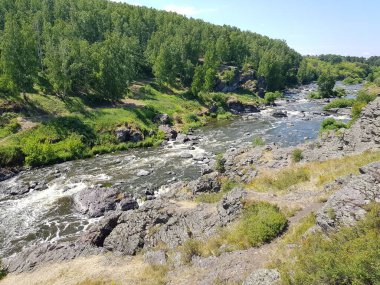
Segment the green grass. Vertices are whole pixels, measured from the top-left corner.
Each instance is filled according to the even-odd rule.
[[[252,141],[252,146],[255,147],[264,146],[265,144],[265,142],[263,138],[256,136],[255,136]]]
[[[321,133],[328,131],[338,130],[344,128],[342,129],[348,128],[347,124],[344,123],[333,118],[327,118],[322,122],[320,132]]]
[[[323,110],[330,110],[334,108],[341,108],[352,107],[355,102],[355,99],[339,98],[333,100],[323,108],[325,109]]]
[[[293,162],[299,163],[297,162],[299,162],[303,159],[303,155],[302,150],[298,149],[294,149],[292,153],[292,158]]]
[[[336,232],[330,233],[327,237],[320,233],[309,235],[306,239],[300,240],[300,247],[295,249],[288,260],[280,265],[282,284],[287,285],[308,284],[312,285],[327,284],[355,284],[359,285],[376,284],[380,284],[380,249],[379,245],[380,235],[380,204],[376,203],[371,205],[367,214],[364,220],[358,222],[356,226],[343,228]]]
[[[217,235],[204,241],[192,239],[188,240],[185,244],[180,247],[184,261],[189,263],[193,255],[204,256],[218,255],[225,251],[231,251],[241,249],[246,249],[252,247],[259,246],[272,240],[281,234],[287,228],[287,220],[284,214],[280,211],[278,207],[265,202],[256,202],[254,203],[246,204],[242,215],[240,219],[228,228],[221,229]]]
[[[296,168],[290,168],[286,169],[266,175],[259,176],[252,181],[249,185],[249,187],[256,190],[261,192],[265,192],[270,190],[277,191],[282,191],[287,189],[292,186],[305,182],[310,181],[311,175],[310,170],[306,167],[298,167]]]
[[[229,192],[238,185],[235,181],[232,180],[222,181],[221,189],[219,192],[211,193],[202,193],[196,196],[195,201],[195,202],[200,203],[208,203],[210,204],[219,202],[225,194]]]
[[[380,161],[380,151],[367,151],[359,155],[347,156],[340,158],[317,162],[311,162],[300,165],[294,165],[280,170],[263,173],[254,178],[251,182],[246,185],[246,188],[262,192],[271,191],[287,191],[291,187],[304,183],[308,183],[308,187],[322,187],[327,184],[334,181],[336,178],[352,174],[359,174],[359,168],[375,161]]]

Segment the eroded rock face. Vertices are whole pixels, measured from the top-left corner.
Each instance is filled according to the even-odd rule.
[[[42,244],[37,246],[34,246],[23,251],[14,256],[11,257],[4,260],[4,268],[9,272],[15,272],[19,273],[32,270],[38,265],[42,263],[51,262],[57,262],[66,260],[70,260],[80,256],[84,256],[88,255],[99,254],[104,249],[100,248],[94,247],[87,243],[82,243],[62,242],[57,244],[47,243]]]
[[[254,113],[259,112],[259,110],[256,106],[247,104],[244,104],[238,100],[233,98],[232,98],[227,101],[227,103],[228,109],[233,113],[237,114],[244,113]]]
[[[165,135],[165,139],[168,140],[174,140],[176,139],[178,134],[176,130],[173,129],[173,128],[166,124],[159,126],[159,130],[163,132]]]
[[[211,172],[213,173],[206,174],[202,176],[196,180],[189,183],[189,188],[192,192],[194,194],[204,192],[217,192],[219,191],[221,186],[219,181],[218,178],[218,173],[216,172]]]
[[[126,197],[119,191],[113,188],[95,187],[97,188],[89,188],[73,195],[73,201],[74,207],[77,211],[90,217],[98,217],[102,216],[106,212],[110,211],[115,210],[119,202],[122,209],[128,210],[138,208],[138,203],[131,198]]]
[[[165,201],[158,199],[147,202],[137,210],[123,213],[118,220],[118,224],[104,242],[104,246],[107,250],[122,252],[126,254],[135,254],[138,249],[145,248],[150,248],[162,243],[166,244],[169,248],[173,248],[183,244],[188,238],[202,238],[213,235],[219,227],[224,226],[231,221],[237,218],[242,208],[241,200],[244,195],[243,191],[237,189],[226,195],[224,199],[217,205],[206,205],[202,204],[198,205],[194,208],[183,208],[174,203]]]
[[[349,177],[343,180],[342,188],[332,196],[329,199],[321,210],[317,214],[317,224],[323,231],[328,231],[340,226],[352,226],[359,220],[363,218],[366,213],[365,206],[374,201],[380,202],[380,163],[377,162],[361,168],[361,175]]]

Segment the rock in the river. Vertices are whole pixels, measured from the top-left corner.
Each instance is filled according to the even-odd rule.
[[[175,130],[171,127],[168,125],[160,125],[159,128],[159,130],[163,132],[165,135],[165,139],[168,140],[174,140],[176,139],[178,134],[176,130]]]
[[[287,111],[283,110],[276,110],[274,111],[270,114],[274,117],[281,118],[289,116],[287,115]]]
[[[251,274],[243,283],[243,285],[274,285],[279,284],[280,280],[280,275],[278,271],[274,269],[259,269]]]
[[[227,102],[228,109],[233,113],[237,114],[244,113],[254,113],[259,112],[259,110],[256,106],[248,104],[245,104],[235,98],[230,98]]]
[[[136,174],[136,175],[140,177],[145,176],[151,175],[150,174],[150,172],[146,170],[142,169],[140,170],[138,170]]]
[[[115,131],[115,134],[118,141],[122,142],[126,142],[130,141],[131,142],[138,142],[143,140],[145,138],[144,137],[143,133],[139,130],[128,125],[118,127]]]
[[[193,158],[193,155],[189,153],[183,153],[179,155],[181,156],[179,157],[186,159]]]
[[[74,208],[81,213],[89,216],[90,217],[97,217],[102,216],[105,212],[117,209],[116,208],[116,204],[119,202],[123,195],[117,190],[112,188],[104,188],[99,187],[95,188],[89,188],[73,195]]]

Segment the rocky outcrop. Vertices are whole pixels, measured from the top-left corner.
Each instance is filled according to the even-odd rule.
[[[138,142],[143,140],[144,139],[144,135],[139,129],[132,127],[128,125],[124,125],[119,127],[115,130],[115,133],[116,137],[119,142]]]
[[[29,248],[11,257],[4,260],[4,268],[9,272],[14,272],[19,273],[32,270],[37,266],[43,263],[50,262],[57,262],[66,260],[70,260],[76,258],[80,256],[85,256],[102,253],[102,248],[94,247],[87,243],[81,243],[63,242],[58,244],[50,243],[46,243]]]
[[[160,125],[159,127],[159,131],[162,131],[165,135],[165,139],[168,140],[174,140],[176,139],[178,134],[176,130],[174,130],[171,126],[167,125]]]
[[[192,192],[194,194],[204,192],[217,192],[219,191],[221,186],[218,178],[218,173],[216,172],[211,172],[213,173],[206,174],[195,180],[189,183],[189,188]]]
[[[280,275],[278,271],[274,269],[259,269],[251,274],[243,283],[243,285],[271,285],[280,284]]]
[[[317,214],[317,225],[324,231],[328,231],[340,226],[350,226],[354,224],[359,220],[363,218],[366,212],[365,207],[367,205],[371,202],[380,202],[380,161],[361,168],[361,175],[346,177],[342,182],[341,189],[331,196],[323,207]]]
[[[227,102],[227,106],[230,111],[235,114],[248,113],[255,113],[260,111],[256,106],[249,104],[245,104],[235,98],[230,98]]]
[[[213,235],[218,228],[226,225],[231,221],[237,218],[242,208],[241,198],[245,195],[243,191],[237,189],[230,193],[217,205],[206,205],[202,204],[198,205],[194,208],[183,208],[176,204],[158,199],[146,202],[143,206],[136,210],[123,213],[118,220],[118,224],[110,234],[104,241],[104,247],[108,250],[122,252],[126,254],[135,254],[140,248],[151,248],[163,243],[170,248],[176,247],[182,244],[189,238],[202,238]]]
[[[161,125],[169,125],[171,123],[171,119],[169,115],[167,114],[159,114],[155,116],[154,121],[155,122]]]
[[[95,187],[97,188],[89,188],[73,195],[73,199],[74,207],[77,211],[90,217],[98,217],[102,216],[106,212],[111,211],[116,209],[117,205],[124,210],[128,210],[137,208],[138,206],[137,202],[133,199],[129,197],[124,197],[124,194],[113,188]]]

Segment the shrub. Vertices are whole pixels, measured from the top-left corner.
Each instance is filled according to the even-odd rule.
[[[310,235],[305,239],[301,241],[301,246],[295,249],[290,258],[280,266],[281,275],[283,284],[308,284],[312,285],[323,284],[380,284],[380,253],[379,249],[380,229],[380,204],[377,203],[370,206],[370,210],[367,214],[364,220],[360,221],[353,227],[342,228],[338,231],[330,234],[327,237],[321,233]],[[292,260],[295,262],[288,262]]]
[[[309,93],[309,98],[312,99],[321,99],[323,98],[320,94],[319,92],[315,91]]]
[[[195,123],[199,121],[199,119],[197,115],[195,114],[188,114],[187,116],[186,114],[185,121],[187,123]]]
[[[3,268],[1,260],[0,261],[0,280],[4,278],[6,275],[6,270]]]
[[[343,128],[347,128],[347,125],[344,123],[340,121],[338,121],[333,118],[328,118],[324,120],[321,125],[321,132],[332,130],[337,130]]]
[[[24,161],[24,155],[22,151],[19,147],[15,146],[0,146],[0,167],[11,166],[19,166],[23,165]]]
[[[360,78],[348,77],[344,79],[343,82],[346,86],[347,85],[359,84],[364,80]]]
[[[235,229],[229,232],[226,238],[230,244],[235,245],[239,248],[245,249],[250,247],[257,246],[270,241],[282,233],[287,228],[287,220],[284,214],[280,211],[278,207],[265,202],[251,204],[246,206],[242,218],[237,224]]]
[[[282,97],[284,95],[281,92],[277,91],[275,92],[269,92],[265,93],[264,100],[266,104],[270,104],[270,105],[275,103],[275,100]]]
[[[216,170],[221,173],[224,173],[225,171],[225,162],[226,162],[224,158],[223,159],[223,154],[221,153],[216,156]]]
[[[257,136],[253,138],[252,144],[254,147],[263,146],[265,145],[265,142],[263,138]]]
[[[337,98],[339,99],[335,99],[328,104],[324,107],[324,110],[329,110],[335,108],[341,108],[352,107],[355,102],[355,99]]]
[[[371,94],[365,91],[365,90],[361,90],[358,92],[357,99],[356,97],[357,102],[362,102],[367,103],[367,104],[376,99],[376,94]]]
[[[303,155],[302,150],[298,149],[294,149],[292,153],[292,158],[293,162],[299,162],[303,159]]]
[[[336,97],[345,97],[347,94],[345,89],[340,87],[336,87],[338,88],[335,88],[334,92]]]

